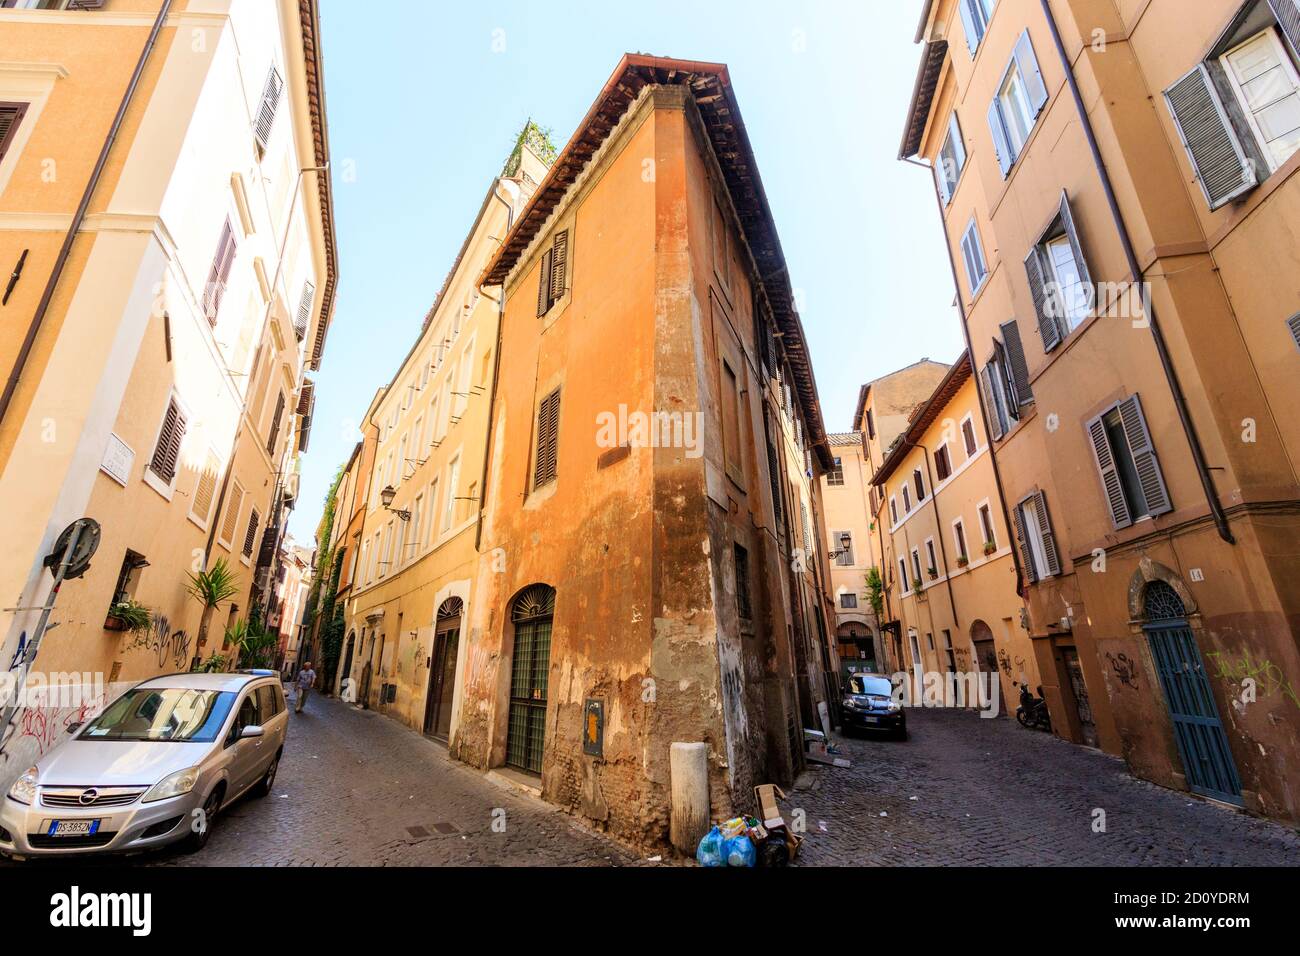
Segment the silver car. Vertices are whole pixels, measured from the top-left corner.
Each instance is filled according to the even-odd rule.
[[[0,807],[0,853],[16,858],[89,852],[112,853],[150,849],[184,839],[194,851],[205,846],[218,813],[246,792],[263,797],[272,787],[287,734],[288,717],[282,686],[273,671],[251,671],[238,673],[178,674],[150,679],[132,688],[48,753],[14,782]]]

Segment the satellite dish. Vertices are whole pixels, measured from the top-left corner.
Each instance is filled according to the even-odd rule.
[[[90,560],[96,551],[100,541],[101,529],[98,522],[89,518],[83,518],[75,521],[63,530],[59,536],[52,550],[45,558],[42,564],[56,574],[74,532],[80,527],[80,532],[65,575],[64,580],[80,578],[90,568]]]

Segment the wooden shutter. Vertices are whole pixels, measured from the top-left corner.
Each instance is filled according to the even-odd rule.
[[[1014,51],[1014,58],[1031,106],[1036,116],[1047,102],[1048,94],[1033,48],[1029,33],[1026,29],[1018,39]]]
[[[1170,497],[1155,453],[1152,439],[1148,429],[1138,396],[1135,394],[1121,401],[1118,406],[1121,421],[1141,490],[1146,501],[1148,514],[1154,516],[1169,512],[1172,508]]]
[[[773,513],[777,530],[782,528],[784,519],[780,487],[780,474],[776,449],[773,443],[770,417],[767,404],[763,404],[763,421]]]
[[[220,539],[233,547],[237,530],[238,520],[244,494],[243,488],[236,482],[232,482],[226,515],[220,533]]]
[[[187,424],[186,419],[174,397],[169,400],[169,404],[150,464],[150,470],[169,485],[175,477],[181,447]]]
[[[554,480],[557,475],[558,425],[560,390],[556,389],[542,401],[539,407],[537,419],[537,445],[534,466],[534,490]]]
[[[1069,242],[1080,281],[1087,290],[1092,305],[1096,306],[1096,299],[1092,286],[1086,259],[1082,251],[1081,245],[1072,215],[1067,193],[1063,190],[1060,201],[1059,214],[1064,230]],[[1062,321],[1064,316],[1064,309],[1062,304],[1061,313]],[[1062,336],[1067,333],[1062,329]]]
[[[1133,521],[1124,492],[1117,464],[1105,430],[1104,415],[1100,415],[1088,422],[1086,427],[1093,446],[1095,459],[1114,528],[1119,529],[1129,526]]]
[[[215,453],[209,451],[206,457],[204,467],[199,476],[191,503],[191,515],[201,523],[206,525],[210,517],[215,493],[220,462]]]
[[[995,152],[1003,178],[1007,177],[1014,161],[1014,157],[1006,132],[999,104],[995,95],[988,112],[988,122],[992,136],[993,144]]]
[[[1029,382],[1029,375],[1017,324],[1014,319],[1001,324],[1000,328],[1003,340],[1004,349],[1008,364],[1009,380],[1013,388],[1014,403],[1021,407],[1032,402],[1033,398]]]
[[[1002,439],[1004,432],[1000,416],[997,414],[996,398],[993,392],[992,366],[987,364],[980,370],[981,394],[984,405],[986,420],[993,439]]]
[[[539,282],[537,312],[538,317],[544,316],[547,312],[551,303],[550,288],[552,273],[552,249],[547,249],[542,256],[539,272]]]
[[[1049,292],[1046,285],[1046,275],[1039,247],[1033,246],[1024,261],[1030,292],[1038,322],[1038,328],[1043,344],[1044,351],[1049,352],[1059,345],[1063,337],[1060,322],[1055,314],[1060,310],[1055,299]]]
[[[1257,184],[1257,175],[1253,163],[1248,162],[1241,144],[1229,122],[1221,101],[1204,63],[1199,63],[1195,68],[1164,91],[1164,96],[1192,165],[1211,209],[1216,209],[1247,192]]]
[[[1267,0],[1295,56],[1300,57],[1300,0]]]
[[[558,233],[555,237],[552,249],[551,279],[548,304],[552,304],[562,298],[566,291],[568,231],[564,230]]]
[[[306,452],[314,414],[315,395],[313,382],[306,382],[304,384],[297,411],[301,418],[301,422],[298,434],[298,452]]]
[[[254,507],[250,513],[249,520],[247,525],[245,537],[242,549],[242,554],[246,557],[251,557],[256,540],[256,534],[260,519],[257,509]]]
[[[0,108],[0,161],[4,158],[9,148],[27,109],[28,103],[1,103]]]
[[[237,246],[231,222],[228,217],[223,225],[217,249],[211,264],[207,283],[204,290],[203,301],[204,313],[210,323],[215,326],[218,313],[235,255]]]
[[[281,389],[277,396],[277,400],[267,440],[266,450],[269,455],[274,455],[282,418],[286,402],[284,393]]]
[[[1058,552],[1044,494],[1041,490],[1035,493],[1031,500],[1036,510],[1040,531],[1042,546],[1047,564],[1046,575],[1056,575],[1060,573],[1061,569]]]
[[[1024,509],[1029,506],[1034,499],[1026,497],[1011,513],[1015,527],[1015,546],[1021,550],[1021,563],[1024,568],[1024,575],[1032,585],[1039,577],[1039,572],[1034,565],[1034,550],[1030,545],[1030,538],[1024,530]]]
[[[275,66],[271,66],[266,77],[260,105],[255,124],[255,135],[260,148],[265,149],[267,145],[276,114],[283,87],[283,80]]]
[[[310,322],[311,311],[314,300],[315,286],[310,280],[304,282],[294,327],[296,338],[301,342],[305,336]]]

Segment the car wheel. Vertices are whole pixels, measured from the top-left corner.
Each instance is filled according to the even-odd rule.
[[[205,802],[202,809],[202,826],[197,830],[193,827],[198,821],[192,816],[190,821],[191,831],[185,842],[185,849],[189,852],[196,852],[203,849],[208,841],[221,805],[222,795],[222,788],[219,784],[214,789]]]
[[[277,771],[281,754],[277,753],[268,767],[266,772],[256,785],[251,789],[251,795],[256,798],[261,798],[267,796],[272,790]]]

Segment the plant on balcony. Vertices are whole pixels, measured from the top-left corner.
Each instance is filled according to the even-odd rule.
[[[112,604],[105,619],[104,629],[112,631],[139,633],[148,629],[152,621],[151,611],[146,607],[130,598]]]
[[[218,558],[211,568],[188,575],[190,582],[186,589],[188,593],[202,604],[203,609],[198,636],[198,647],[204,647],[207,642],[207,636],[212,616],[219,604],[235,596],[240,589],[234,573],[224,558]]]
[[[932,579],[937,579],[938,575],[937,568],[933,567],[928,567],[927,572],[928,576]]]
[[[968,566],[969,562],[968,556],[964,554],[959,554],[956,559],[957,567],[963,568]]]
[[[233,646],[234,650],[233,658],[238,665],[252,668],[271,666],[280,634],[274,630],[269,630],[254,620],[240,620],[226,630],[224,643]]]
[[[983,546],[983,552],[986,556],[994,553],[997,549],[996,543],[992,541],[986,541]]]
[[[879,570],[872,566],[865,572],[865,580],[868,599],[877,618],[883,617],[883,582]]]

